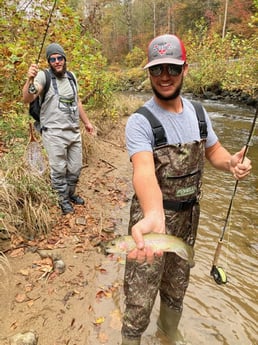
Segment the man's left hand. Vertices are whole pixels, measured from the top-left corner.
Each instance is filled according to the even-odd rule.
[[[243,162],[242,162],[245,150],[245,147],[243,147],[240,151],[236,153],[231,157],[230,164],[230,170],[235,178],[238,180],[245,178],[250,172],[252,168],[251,161],[251,160],[246,157],[245,157]]]

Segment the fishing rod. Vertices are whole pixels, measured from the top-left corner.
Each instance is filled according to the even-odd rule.
[[[226,284],[227,280],[227,277],[225,272],[222,267],[221,267],[217,265],[222,246],[225,233],[228,223],[231,210],[233,202],[236,192],[239,180],[236,180],[234,189],[231,198],[226,217],[221,236],[218,242],[215,252],[212,267],[210,273],[210,274],[214,279],[217,284]],[[243,162],[247,153],[255,128],[257,118],[258,114],[258,108],[257,106],[255,115],[250,130],[248,139],[245,148],[242,160],[242,164]]]
[[[40,59],[41,54],[45,43],[46,38],[51,21],[52,16],[57,2],[57,0],[54,0],[54,2],[49,16],[47,24],[43,38],[38,55],[38,56],[35,63],[38,64]],[[29,89],[28,87],[28,91],[30,94],[34,94],[37,93],[37,89],[34,84],[34,79],[32,78],[30,82]]]

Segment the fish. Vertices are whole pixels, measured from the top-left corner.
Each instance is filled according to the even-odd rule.
[[[172,235],[155,233],[148,233],[143,236],[146,247],[150,247],[154,251],[172,252],[174,253],[184,260],[188,261],[190,267],[194,266],[193,256],[194,258],[194,251],[192,247],[185,242],[180,238]],[[132,236],[128,235],[124,235],[116,238],[105,243],[104,246],[106,253],[111,254],[127,254],[131,251],[136,248],[136,244]]]

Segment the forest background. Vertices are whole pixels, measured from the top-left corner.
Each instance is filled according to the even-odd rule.
[[[119,121],[119,117],[129,113],[135,108],[125,97],[122,102],[117,93],[125,91],[148,91],[149,87],[147,74],[142,68],[146,62],[146,48],[150,40],[158,34],[171,33],[178,35],[185,43],[190,71],[185,81],[184,91],[199,95],[204,95],[213,90],[222,95],[231,92],[255,105],[257,97],[258,44],[257,46],[258,0],[209,0],[205,1],[193,0],[72,0],[57,0],[44,46],[52,42],[58,42],[63,46],[67,54],[68,66],[79,78],[80,96],[90,117],[99,131],[100,136],[110,129],[107,125]],[[25,224],[21,227],[32,229],[42,221],[42,232],[49,224],[47,214],[51,191],[43,179],[26,174],[22,157],[28,140],[28,108],[22,103],[21,90],[26,79],[29,65],[36,61],[42,45],[49,17],[54,1],[42,0],[38,1],[28,0],[0,0],[0,43],[0,144],[1,164],[0,177],[9,183],[7,189],[5,184],[0,185],[0,227],[6,228],[7,223]],[[44,48],[39,61],[40,68],[46,68],[45,53]],[[44,206],[45,212],[32,215],[39,203]],[[84,157],[91,154],[89,145],[84,148]]]

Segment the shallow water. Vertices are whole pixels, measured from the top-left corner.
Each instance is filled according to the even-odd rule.
[[[192,270],[190,284],[184,302],[184,309],[179,328],[187,343],[193,345],[253,345],[258,344],[257,328],[257,296],[257,280],[258,266],[257,262],[258,244],[257,228],[258,224],[258,215],[257,211],[258,199],[258,134],[256,128],[248,155],[253,161],[253,170],[251,175],[247,180],[239,182],[226,229],[218,265],[222,267],[227,276],[228,282],[223,285],[218,285],[210,275],[214,255],[217,243],[221,235],[235,183],[231,176],[213,169],[207,163],[203,183],[203,196],[201,202],[202,208],[198,235],[195,247],[195,266]],[[122,286],[123,282],[124,262],[123,258],[115,258],[103,257],[102,267],[107,272],[98,274],[97,281],[97,291],[105,290],[105,296],[93,305],[94,312],[97,318],[104,318],[98,327],[93,327],[87,339],[87,344],[97,344],[117,345],[121,344],[120,330],[121,326],[121,317],[123,310],[123,293]],[[205,102],[204,104],[211,117],[214,127],[222,143],[232,152],[236,152],[246,144],[254,115],[253,109],[218,103]],[[152,313],[150,325],[144,334],[142,340],[142,345],[168,345],[165,339],[156,335],[156,320],[158,316],[159,303],[158,298]],[[129,205],[117,213],[117,218],[123,218],[123,223],[127,224]]]

